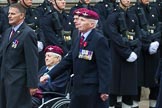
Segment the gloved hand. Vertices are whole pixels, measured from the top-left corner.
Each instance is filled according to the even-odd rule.
[[[37,41],[38,52],[42,51],[43,49],[43,43],[41,41]]]
[[[156,53],[159,46],[159,42],[157,41],[153,42],[152,42],[149,47],[149,53],[151,54],[155,54]]]
[[[129,62],[134,62],[137,58],[137,54],[135,52],[131,52],[130,56],[129,57],[126,61]]]

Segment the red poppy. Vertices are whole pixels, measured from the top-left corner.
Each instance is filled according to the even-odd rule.
[[[86,41],[84,42],[83,43],[83,47],[85,48],[88,44]]]

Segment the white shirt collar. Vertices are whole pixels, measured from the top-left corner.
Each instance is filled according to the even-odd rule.
[[[47,68],[49,71],[57,65],[54,65],[48,68],[47,66]]]
[[[22,24],[24,22],[22,22],[16,26],[13,26],[12,29],[14,29],[15,33],[17,31]]]
[[[81,33],[81,36],[84,36],[84,42],[92,30],[91,28],[90,30],[84,33]]]

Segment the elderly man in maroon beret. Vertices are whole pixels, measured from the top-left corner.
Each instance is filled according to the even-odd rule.
[[[73,45],[71,49],[65,58],[53,69],[47,74],[43,76],[40,78],[40,82],[44,83],[45,82],[50,78],[54,78],[64,73],[65,70],[71,68],[72,66],[74,75],[73,80],[73,86],[71,96],[70,108],[108,108],[109,86],[110,79],[111,75],[111,60],[109,48],[108,43],[105,37],[99,32],[95,29],[98,22],[99,17],[97,13],[93,11],[89,10],[86,10],[79,15],[79,24],[78,29],[80,33]]]
[[[84,12],[87,11],[87,8],[80,8],[76,9],[73,13],[73,21],[75,25],[75,28],[72,33],[72,45],[78,36],[79,34],[78,28],[79,24],[79,17],[83,11]]]
[[[69,77],[68,76],[67,72],[66,72],[60,76],[53,79],[49,79],[46,83],[42,84],[40,83],[38,84],[38,88],[37,93],[33,96],[32,100],[33,106],[33,108],[37,107],[36,108],[41,104],[41,100],[43,96],[45,100],[45,101],[55,97],[57,97],[57,95],[50,95],[52,94],[46,95],[45,96],[39,95],[43,92],[54,92],[63,93],[63,94],[65,93],[67,81]],[[42,77],[41,76],[46,74],[50,72],[52,68],[54,68],[61,60],[64,52],[63,51],[59,46],[54,46],[50,45],[45,48],[45,66],[42,67],[38,73],[38,77]]]

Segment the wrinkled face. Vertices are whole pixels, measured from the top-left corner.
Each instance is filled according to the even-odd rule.
[[[91,29],[91,27],[92,29],[94,25],[93,24],[90,19],[85,18],[83,17],[79,17],[79,22],[78,20],[79,25],[78,23],[78,29],[79,31],[84,33]]]
[[[64,8],[65,10],[66,2],[65,0],[51,0],[52,3],[55,7],[56,5],[60,8],[59,9],[63,10]],[[56,3],[54,2],[56,1]]]
[[[24,20],[24,15],[25,17],[24,13],[21,13],[18,9],[14,7],[10,7],[9,10],[8,14],[9,24],[13,26],[15,26],[19,24]]]
[[[80,0],[81,3],[85,2],[83,3],[87,4],[90,4],[91,0]]]
[[[125,7],[129,7],[130,5],[130,0],[122,0],[120,1]]]
[[[32,5],[32,0],[20,0],[22,5],[25,7],[31,7]]]
[[[73,21],[75,25],[75,28],[78,28],[79,24],[79,16],[78,15],[74,15],[73,19],[74,17],[74,21]]]
[[[45,63],[47,67],[50,67],[58,63],[59,63],[60,59],[59,56],[55,55],[51,52],[46,52],[45,57]]]
[[[142,0],[140,1],[144,4],[149,4],[150,1],[148,0]]]

